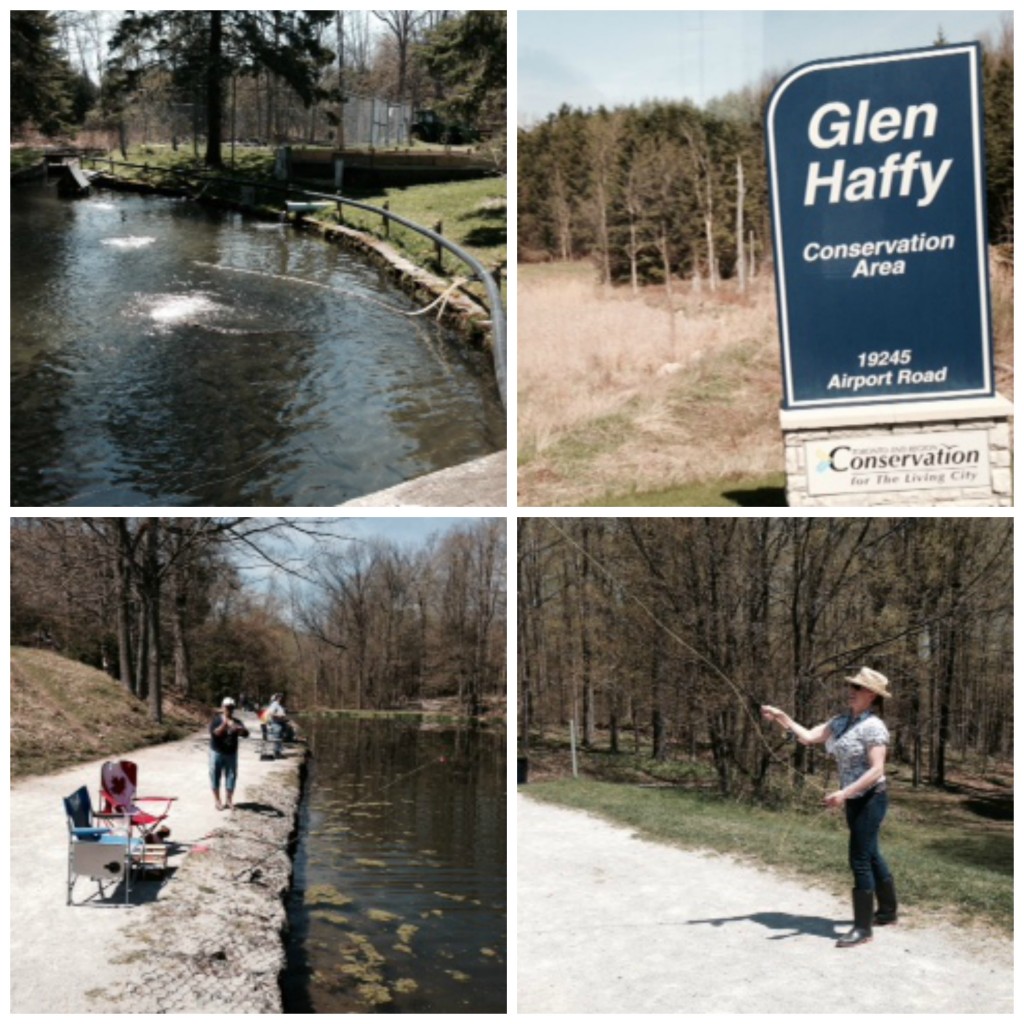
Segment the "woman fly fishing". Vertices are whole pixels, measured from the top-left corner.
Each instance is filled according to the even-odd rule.
[[[805,745],[824,744],[837,761],[841,788],[825,796],[823,801],[827,807],[844,807],[849,829],[849,861],[855,883],[852,895],[854,927],[835,944],[843,948],[871,941],[873,925],[891,924],[897,920],[897,902],[892,875],[879,849],[879,831],[888,807],[885,761],[889,735],[881,717],[884,699],[890,697],[887,676],[864,666],[854,677],[849,677],[849,713],[840,715],[812,728],[803,727],[778,708],[768,705],[760,707],[763,718],[777,722]],[[879,907],[875,911],[876,894]]]

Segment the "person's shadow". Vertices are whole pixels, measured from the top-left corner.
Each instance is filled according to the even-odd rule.
[[[236,811],[244,811],[254,813],[266,818],[280,818],[284,816],[283,812],[274,806],[258,802],[237,802],[234,806]]]
[[[708,924],[718,928],[729,923],[744,921],[751,921],[761,925],[770,930],[785,933],[766,936],[771,940],[777,940],[795,937],[799,935],[810,935],[835,941],[840,935],[836,920],[817,917],[797,915],[781,912],[761,912],[733,917],[690,920],[685,923],[692,925]]]

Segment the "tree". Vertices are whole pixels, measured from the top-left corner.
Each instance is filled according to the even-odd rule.
[[[805,725],[824,721],[837,711],[837,687],[863,663],[887,673],[898,699],[884,711],[893,741],[890,758],[894,768],[908,763],[914,784],[946,785],[954,759],[1007,758],[1012,748],[1012,523],[1004,520],[872,518],[824,520],[612,519],[590,521],[521,519],[519,525],[519,684],[524,746],[577,713],[575,701],[579,685],[596,723],[609,722],[606,742],[598,728],[594,744],[617,750],[620,715],[631,718],[638,750],[657,760],[681,760],[712,773],[720,793],[769,800],[800,790],[807,776],[831,770],[828,763],[763,732],[757,709],[762,702],[783,706]]]
[[[307,109],[315,100],[328,97],[319,84],[321,69],[333,60],[333,53],[321,44],[319,29],[333,20],[333,12],[266,11],[229,11],[219,12],[158,11],[144,13],[132,12],[121,21],[110,44],[112,69],[117,73],[123,93],[130,95],[138,90],[148,75],[160,68],[173,72],[181,88],[205,97],[206,165],[217,168],[222,165],[221,138],[223,118],[223,93],[225,80],[232,74],[255,74],[264,70],[287,83]]]
[[[43,11],[11,11],[10,107],[12,130],[18,130],[31,123],[46,135],[56,135],[65,127],[71,117],[74,76],[66,57],[57,47],[58,24],[54,13]]]
[[[426,12],[408,10],[376,11],[372,13],[388,28],[395,43],[397,56],[397,79],[395,89],[395,94],[398,104],[406,102],[406,84],[409,71],[411,51],[418,32],[426,17]]]
[[[449,119],[472,125],[490,123],[503,131],[507,105],[507,11],[467,11],[456,17],[444,20],[427,34],[419,49],[419,57],[430,75],[437,81],[444,97],[440,105],[442,113]]]

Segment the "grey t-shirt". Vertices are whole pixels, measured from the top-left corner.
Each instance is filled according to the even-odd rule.
[[[851,714],[839,715],[829,721],[830,736],[826,743],[826,751],[836,758],[840,777],[840,785],[844,788],[857,780],[871,767],[867,752],[873,747],[889,745],[889,733],[883,722],[869,710],[851,722]],[[884,776],[878,781],[884,781]]]

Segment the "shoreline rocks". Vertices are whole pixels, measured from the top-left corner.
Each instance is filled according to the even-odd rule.
[[[232,814],[225,813],[222,825],[196,841],[184,862],[167,881],[174,894],[151,904],[145,918],[131,922],[125,929],[132,950],[113,960],[111,969],[127,978],[121,987],[104,984],[102,990],[88,994],[97,1011],[171,1013],[283,1013],[280,979],[285,967],[286,898],[291,885],[298,814],[307,767],[303,758],[280,762],[280,768],[248,793]]]

